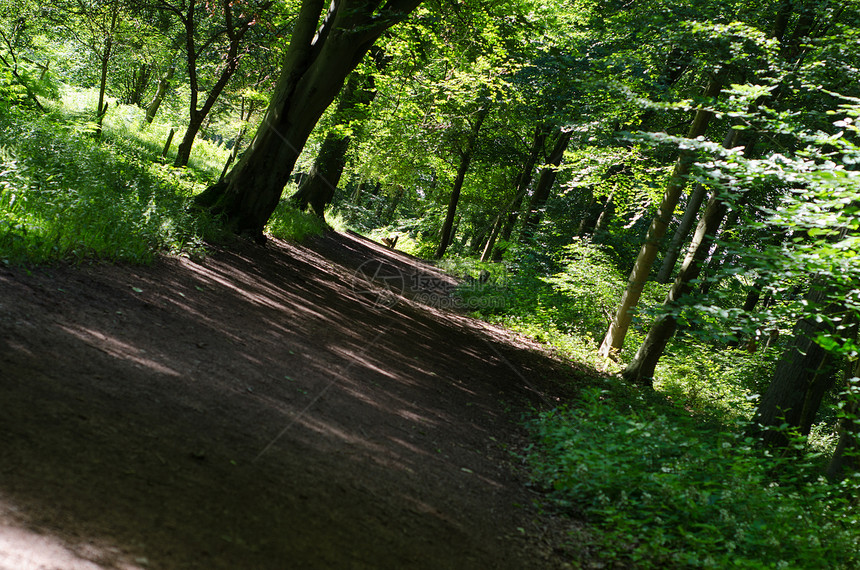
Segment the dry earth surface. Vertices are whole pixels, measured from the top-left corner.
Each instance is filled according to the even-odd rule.
[[[537,511],[526,475],[509,453],[524,443],[519,414],[561,398],[566,369],[514,334],[416,299],[442,299],[456,283],[431,266],[355,235],[331,233],[300,246],[272,239],[265,248],[242,242],[213,250],[206,259],[161,258],[149,268],[100,264],[0,270],[0,570],[136,569],[563,568],[579,556],[564,541],[563,525]]]

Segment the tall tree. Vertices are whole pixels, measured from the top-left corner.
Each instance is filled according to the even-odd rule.
[[[359,1],[355,0],[334,0],[324,12],[326,3],[320,0],[303,0],[293,31],[287,55],[267,112],[250,148],[222,182],[211,186],[197,197],[197,203],[221,215],[235,232],[252,234],[259,242],[263,240],[263,228],[275,209],[299,155],[316,123],[340,91],[348,74],[352,71],[383,32],[402,20],[420,4],[420,0]]]
[[[524,221],[521,236],[521,240],[527,240],[532,237],[534,231],[541,217],[541,212],[550,196],[551,190],[556,178],[557,171],[560,166],[573,134],[571,130],[564,128],[559,128],[556,133],[553,147],[547,158],[546,164],[542,167],[529,204],[528,213]]]
[[[346,162],[346,154],[352,138],[348,131],[360,124],[366,115],[368,106],[376,96],[373,73],[359,73],[360,68],[351,73],[347,82],[340,94],[339,101],[334,113],[332,128],[327,132],[310,172],[303,179],[297,191],[291,198],[303,212],[310,205],[319,218],[323,218],[326,206],[331,203],[343,172]],[[377,70],[384,64],[385,57],[378,49],[373,58],[377,65]]]
[[[826,301],[827,295],[822,289],[825,284],[824,280],[816,279],[805,299],[807,306],[819,308],[820,312],[808,315],[800,319],[795,327],[792,341],[777,366],[772,381],[762,397],[752,422],[766,443],[782,447],[789,445],[788,434],[782,426],[797,428],[801,434],[808,435],[824,395],[836,382],[833,353],[825,348],[820,339],[824,337],[832,337],[836,331],[838,319],[832,318],[839,312],[844,312],[844,308]]]
[[[544,147],[546,139],[549,135],[549,130],[546,124],[539,124],[535,129],[528,155],[517,179],[516,194],[506,211],[499,212],[500,217],[504,216],[504,221],[497,238],[506,243],[510,240],[519,215],[523,200],[526,196],[532,182],[535,166],[540,153]],[[487,250],[493,251],[492,258],[495,262],[501,260],[503,250],[500,246],[493,249],[495,243],[488,243]],[[489,261],[486,251],[481,261]]]
[[[187,72],[190,92],[188,125],[178,148],[174,167],[187,166],[195,138],[214,105],[237,70],[243,55],[243,41],[248,33],[271,5],[272,1],[265,2],[258,6],[239,5],[229,0],[220,0],[217,4],[217,15],[199,0],[181,0],[176,5],[167,0],[159,0],[159,5],[166,11],[174,15],[181,23],[183,30]],[[211,60],[220,60],[220,69],[214,73],[213,83],[205,90],[201,84],[201,71],[207,58]],[[201,106],[199,101],[200,93],[205,91],[206,95]],[[221,52],[216,59],[210,51]],[[221,38],[227,38],[222,43]]]
[[[664,303],[664,307],[672,309],[692,290],[692,281],[698,277],[728,208],[727,196],[732,196],[732,192],[718,187],[710,199],[701,218],[679,273]],[[677,325],[677,317],[670,309],[655,319],[634,357],[622,373],[624,379],[635,384],[651,386],[656,365],[662,355],[666,345],[674,333]],[[736,137],[728,135],[724,142],[725,148],[731,148],[736,141]],[[736,136],[738,131],[731,131]]]
[[[633,310],[638,303],[672,216],[679,200],[695,158],[694,152],[684,149],[678,159],[668,183],[658,210],[650,226],[644,242],[628,279],[628,283],[620,301],[619,306],[599,349],[599,353],[605,357],[615,357],[622,347],[633,316]],[[694,139],[704,135],[714,114],[710,107],[702,107],[697,111],[687,134],[687,139]],[[711,76],[703,95],[707,105],[711,105],[722,90],[728,72],[727,68],[722,68]]]
[[[98,81],[99,91],[96,109],[96,137],[101,134],[104,115],[107,111],[106,95],[109,69],[112,59],[116,54],[116,50],[122,43],[120,36],[124,29],[124,6],[117,0],[102,2],[95,0],[63,0],[52,4],[45,10],[44,15],[49,22],[57,27],[60,33],[78,45],[83,46],[98,65]]]
[[[440,242],[434,255],[437,259],[442,257],[450,244],[453,234],[454,222],[461,191],[474,153],[481,127],[488,112],[488,107],[485,105],[477,111],[475,118],[471,123],[471,128],[463,146],[459,151],[459,165],[449,200],[446,217],[441,230]]]

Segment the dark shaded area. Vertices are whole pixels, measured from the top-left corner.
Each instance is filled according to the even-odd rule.
[[[265,249],[241,242],[198,263],[183,258],[166,258],[147,268],[98,265],[0,272],[0,567],[119,568],[556,568],[562,566],[560,528],[537,514],[523,475],[511,467],[509,450],[522,442],[516,422],[523,407],[554,400],[540,385],[563,378],[563,367],[501,329],[409,300],[427,284],[442,291],[455,283],[431,267],[357,236],[330,234],[302,247],[274,240]],[[373,285],[360,269],[374,263]],[[397,276],[408,284],[399,295]]]

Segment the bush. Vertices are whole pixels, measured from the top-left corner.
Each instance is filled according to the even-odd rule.
[[[625,406],[605,390],[587,389],[578,407],[557,409],[540,415],[529,423],[537,441],[527,456],[536,484],[546,489],[556,506],[569,512],[584,513],[599,531],[594,540],[596,557],[641,568],[855,568],[860,561],[859,517],[850,509],[858,488],[857,484],[831,485],[819,479],[815,456],[775,458],[760,450],[752,438],[725,432],[706,427],[670,408],[662,409],[641,399]]]
[[[300,211],[287,199],[280,201],[266,227],[266,231],[277,238],[301,241],[310,236],[322,234],[326,228],[326,223],[314,214]]]
[[[100,145],[76,125],[55,114],[44,116],[25,115],[13,108],[0,113],[0,257],[7,262],[41,262],[52,259],[103,258],[146,263],[157,250],[177,252],[202,248],[198,218],[187,210],[193,187],[164,166],[116,152],[110,144]]]

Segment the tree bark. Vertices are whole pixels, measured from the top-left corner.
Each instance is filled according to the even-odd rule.
[[[332,201],[346,163],[346,156],[352,137],[332,131],[328,132],[312,167],[307,176],[291,199],[303,212],[310,205],[318,217],[323,218],[325,209]],[[343,125],[353,120],[361,121],[364,117],[355,117],[354,113],[359,106],[367,106],[372,102],[376,94],[372,75],[365,76],[352,73],[341,93],[339,103],[335,113],[335,125]]]
[[[660,283],[668,283],[670,279],[684,242],[688,236],[695,222],[702,204],[707,193],[705,186],[697,182],[692,191],[683,215],[666,251],[661,267],[655,280]]]
[[[453,227],[456,211],[465,177],[469,167],[474,149],[481,126],[487,113],[488,109],[484,106],[478,113],[465,147],[461,153],[460,158],[460,163],[449,200],[449,202],[445,220],[442,227],[440,241],[439,245],[434,255],[436,259],[442,258],[452,239],[453,233]]]
[[[522,204],[532,180],[535,166],[538,157],[544,146],[549,133],[547,125],[538,125],[535,130],[529,154],[518,179],[516,197],[509,207],[507,217],[500,233],[500,241],[509,242],[518,219]],[[504,250],[500,247],[494,247],[492,257],[493,261],[500,261]]]
[[[547,165],[541,169],[529,206],[529,212],[523,224],[520,241],[524,243],[531,238],[542,216],[541,211],[549,198],[557,174],[557,170],[561,163],[572,136],[572,131],[566,131],[559,129],[554,146],[547,158]]]
[[[700,221],[679,274],[665,300],[664,306],[671,308],[677,305],[679,299],[691,291],[691,281],[698,277],[720,224],[725,216],[728,205],[718,197],[719,189],[712,196]],[[659,316],[650,327],[645,339],[632,360],[622,373],[622,377],[629,382],[639,385],[652,386],[655,369],[667,343],[676,330],[677,319],[670,311]]]
[[[840,480],[844,478],[847,472],[857,473],[860,469],[860,417],[860,400],[857,393],[848,391],[845,397],[843,411],[845,415],[839,423],[839,439],[827,469],[827,477],[832,480]],[[860,359],[853,363],[849,375],[849,390],[851,382],[860,375]]]
[[[595,236],[606,231],[610,221],[615,213],[615,205],[613,200],[615,192],[613,190],[606,198],[605,204],[601,210],[594,227],[594,232]]]
[[[164,99],[176,69],[175,66],[171,65],[160,78],[156,90],[156,92],[152,100],[147,107],[145,117],[146,122],[151,124],[153,121]]]
[[[496,219],[481,255],[480,261],[485,262],[489,261],[499,233],[504,223],[504,219],[507,209],[500,211]]]
[[[671,276],[684,242],[687,238],[695,222],[707,192],[705,186],[697,183],[694,187],[679,225],[668,247],[660,270],[656,279],[660,283],[667,283],[671,280]],[[724,148],[730,148],[737,137],[737,130],[729,129],[722,143]]]
[[[274,211],[299,155],[316,123],[340,91],[346,77],[357,65],[380,35],[387,29],[404,18],[420,4],[420,0],[390,0],[378,11],[381,2],[367,2],[356,5],[348,0],[334,0],[318,33],[317,28],[325,3],[321,0],[303,0],[279,80],[265,116],[251,146],[221,184],[211,186],[197,197],[197,203],[220,215],[233,231],[249,234],[264,242],[263,228]]]
[[[814,340],[818,333],[831,334],[836,329],[827,318],[818,323],[814,315],[798,320],[794,332],[794,338],[776,368],[771,383],[763,396],[753,419],[757,432],[767,444],[777,447],[783,447],[790,443],[782,426],[786,424],[791,428],[797,428],[801,434],[808,435],[824,394],[833,384],[835,379],[831,365],[833,361],[833,356]],[[818,283],[814,283],[806,297],[807,302],[813,306],[820,304],[826,295]],[[824,313],[833,314],[840,308],[832,304],[824,309]]]
[[[689,151],[683,151],[678,159],[669,181],[657,213],[650,226],[644,242],[630,275],[615,316],[599,349],[599,355],[615,358],[623,346],[625,336],[632,320],[632,311],[638,303],[660,245],[686,182],[686,176],[694,163],[694,155]],[[710,110],[701,109],[697,111],[687,136],[692,139],[704,135],[713,114]],[[704,94],[705,98],[714,99],[719,95],[726,77],[726,71],[722,70],[711,78]]]

